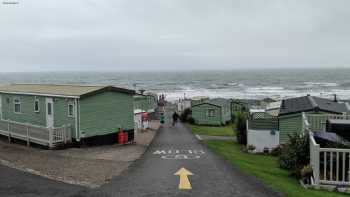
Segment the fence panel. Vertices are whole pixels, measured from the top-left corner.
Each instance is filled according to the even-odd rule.
[[[10,138],[17,138],[22,140],[26,140],[28,145],[30,142],[39,144],[47,146],[54,146],[61,143],[71,142],[71,127],[70,125],[54,128],[52,129],[45,127],[22,123],[4,120],[0,120],[0,130],[0,134],[7,136]]]
[[[320,148],[320,146],[315,140],[313,136],[313,131],[325,131],[325,126],[326,120],[331,119],[350,119],[350,115],[335,115],[331,114],[311,115],[306,115],[304,112],[302,115],[302,120],[303,132],[309,134],[310,140],[310,164],[313,168],[314,184],[318,185],[319,184],[348,185],[350,185],[350,149],[324,148]]]

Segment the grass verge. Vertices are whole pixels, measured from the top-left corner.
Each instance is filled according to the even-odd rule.
[[[231,124],[224,126],[208,126],[196,125],[188,124],[194,134],[202,135],[206,135],[225,136],[235,136],[235,131],[233,130],[234,126],[235,125]]]
[[[289,197],[305,197],[303,196],[312,197],[343,197],[350,196],[346,194],[317,190],[305,189],[299,185],[298,181],[293,177],[289,176],[289,172],[278,167],[277,157],[262,155],[257,155],[245,153],[241,151],[241,145],[235,142],[221,141],[206,141],[206,143],[210,149],[222,156],[232,164],[248,174],[255,176],[266,184],[270,186],[277,191],[278,191]]]

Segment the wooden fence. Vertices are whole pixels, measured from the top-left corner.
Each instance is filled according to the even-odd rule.
[[[302,124],[304,133],[308,133],[310,138],[310,164],[313,170],[313,183],[316,185],[322,184],[343,185],[350,185],[350,149],[325,148],[321,148],[317,143],[314,138],[313,131],[325,131],[325,123],[327,119],[347,119],[350,117],[347,115],[333,115],[329,114],[319,115],[307,115],[303,112]]]
[[[27,142],[28,147],[32,143],[43,145],[52,148],[56,146],[61,144],[65,144],[71,141],[71,125],[64,125],[61,127],[50,128],[28,124],[16,122],[5,120],[0,120],[0,134],[8,137],[10,143],[12,138],[19,139]]]

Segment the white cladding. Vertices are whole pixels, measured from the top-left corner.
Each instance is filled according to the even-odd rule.
[[[256,147],[255,152],[263,152],[264,150],[264,148],[268,148],[271,152],[271,150],[279,145],[279,131],[263,130],[253,130],[249,129],[247,133],[247,146],[252,145]]]

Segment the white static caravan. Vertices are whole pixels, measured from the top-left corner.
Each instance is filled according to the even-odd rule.
[[[278,121],[277,117],[272,116],[269,114],[265,112],[254,112],[256,113],[252,113],[247,121],[247,146],[251,145],[255,147],[254,153],[255,152],[264,152],[265,150],[270,151],[274,148],[278,146],[280,143],[279,136],[280,132],[278,130]]]
[[[177,104],[177,111],[180,113],[182,113],[185,109],[190,108],[191,108],[191,99],[179,99],[178,103]]]

